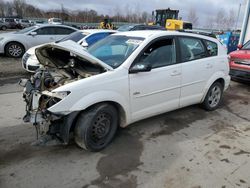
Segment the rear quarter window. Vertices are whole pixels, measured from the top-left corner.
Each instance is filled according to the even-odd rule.
[[[180,48],[181,52],[181,61],[184,62],[195,60],[199,59],[204,58],[208,55],[206,55],[206,50],[201,40],[197,38],[189,37],[179,37]]]
[[[203,42],[205,42],[208,53],[208,56],[217,56],[218,54],[218,47],[217,43],[210,41],[206,40]]]

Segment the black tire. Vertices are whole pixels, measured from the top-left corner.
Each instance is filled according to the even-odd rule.
[[[215,82],[209,89],[204,100],[202,104],[202,107],[206,110],[211,111],[216,110],[219,106],[221,102],[223,91],[223,87],[221,83],[217,82]]]
[[[11,57],[18,58],[22,57],[25,52],[25,50],[22,44],[15,42],[11,42],[7,44],[5,48],[5,52],[8,57]]]
[[[77,120],[76,125],[74,132],[74,136],[76,144],[80,147],[87,150],[94,151],[99,151],[103,149],[111,142],[114,137],[117,130],[118,124],[118,113],[115,107],[109,104],[101,104],[94,106],[85,112],[82,112],[79,116]]]
[[[2,30],[4,31],[8,29],[7,28],[6,26],[2,26],[1,29]]]

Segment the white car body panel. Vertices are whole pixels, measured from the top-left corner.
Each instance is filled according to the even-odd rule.
[[[132,119],[137,120],[147,117],[151,115],[155,115],[161,113],[165,111],[168,111],[179,108],[179,103],[181,80],[181,64],[176,65],[163,67],[153,69],[149,72],[134,74],[129,74],[130,96],[131,101],[130,103],[131,107]],[[169,80],[165,81],[162,80]]]

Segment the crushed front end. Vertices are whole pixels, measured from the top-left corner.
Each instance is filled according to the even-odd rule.
[[[32,123],[36,128],[38,135],[51,135],[60,139],[62,142],[67,144],[69,140],[69,135],[71,127],[79,112],[69,112],[70,105],[64,105],[58,110],[50,110],[54,105],[59,104],[66,98],[70,100],[71,91],[54,91],[57,89],[71,83],[106,72],[109,69],[104,67],[102,62],[89,54],[79,45],[71,41],[62,43],[54,44],[47,44],[36,49],[36,55],[39,61],[42,66],[28,80],[21,80],[20,83],[24,88],[23,97],[26,103],[26,114],[23,119],[26,122]]]
[[[51,135],[56,136],[56,134],[60,132],[60,129],[52,125],[56,125],[56,122],[60,121],[64,115],[60,114],[55,114],[51,113],[48,109],[57,103],[70,94],[70,92],[63,92],[55,93],[51,91],[58,87],[66,81],[58,75],[54,77],[48,70],[44,69],[40,69],[40,70],[28,80],[21,80],[20,85],[23,85],[24,87],[23,97],[26,103],[26,114],[23,118],[24,122],[30,122],[35,126],[37,131],[39,135]]]

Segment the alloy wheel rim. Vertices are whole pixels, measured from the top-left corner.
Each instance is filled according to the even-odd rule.
[[[8,50],[10,55],[14,57],[17,57],[21,55],[22,53],[22,48],[18,45],[14,44],[10,46]]]
[[[219,104],[221,96],[221,90],[219,86],[214,86],[216,87],[213,87],[209,95],[208,102],[211,108],[215,107]]]

